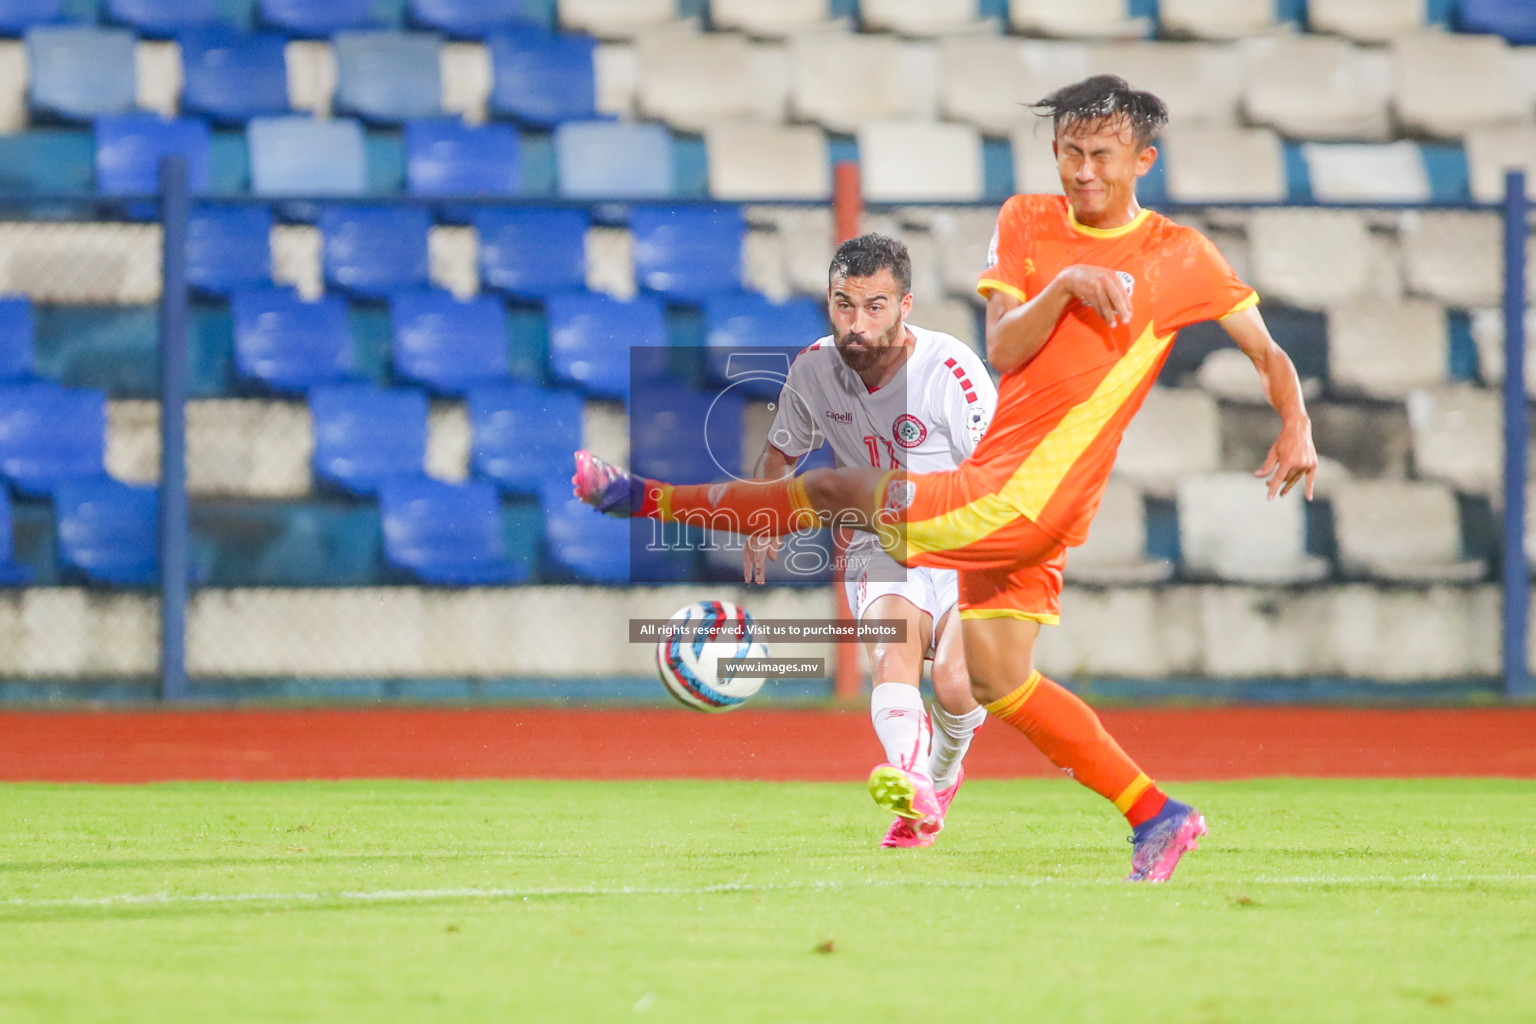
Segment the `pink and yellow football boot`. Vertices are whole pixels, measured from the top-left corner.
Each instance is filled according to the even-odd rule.
[[[932,845],[937,831],[921,832],[914,827],[914,822],[909,818],[897,816],[880,843],[883,848],[924,848]],[[941,812],[941,818],[946,817],[950,806],[965,776],[964,769],[962,765],[953,784],[944,790],[935,791],[935,795]]]
[[[933,835],[943,828],[944,809],[930,781],[921,775],[886,762],[872,770],[868,780],[868,788],[877,805],[898,816],[898,822],[892,825],[881,846],[926,846],[931,844]],[[915,838],[907,839],[908,832]]]

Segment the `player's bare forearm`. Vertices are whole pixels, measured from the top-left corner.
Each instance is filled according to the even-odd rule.
[[[756,480],[778,480],[791,474],[795,465],[798,460],[787,455],[771,444],[765,442],[763,450],[754,467],[753,475]]]
[[[1072,296],[1053,282],[1035,298],[1021,303],[1015,296],[999,291],[992,292],[988,299],[986,314],[986,352],[989,363],[1001,374],[1010,373],[1026,365],[1045,345],[1072,300]]]
[[[1317,458],[1311,427],[1298,375],[1290,358],[1272,339],[1257,308],[1250,308],[1224,318],[1221,324],[1236,344],[1253,362],[1266,397],[1282,420],[1280,436],[1270,450],[1264,464],[1255,474],[1269,480],[1269,496],[1284,495],[1296,484],[1305,481],[1305,495],[1312,499],[1317,465]]]
[[[776,560],[782,539],[748,536],[745,541],[743,552],[743,566],[744,582],[764,584],[766,576],[766,561]],[[753,478],[761,480],[776,480],[792,474],[798,460],[782,452],[770,442],[766,442],[753,470]]]

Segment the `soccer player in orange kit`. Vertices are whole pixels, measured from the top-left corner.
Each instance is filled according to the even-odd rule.
[[[1256,476],[1267,481],[1270,499],[1302,484],[1310,500],[1318,462],[1295,368],[1270,336],[1256,307],[1258,299],[1202,234],[1138,206],[1134,186],[1158,158],[1152,140],[1167,122],[1161,100],[1106,74],[1060,89],[1034,106],[1053,121],[1053,147],[1065,195],[1017,195],[1004,205],[978,291],[985,297],[987,358],[1002,376],[995,418],[972,455],[953,470],[921,474],[865,468],[818,470],[781,481],[679,486],[638,478],[583,451],[577,453],[576,494],[608,514],[694,521],[751,535],[770,535],[833,522],[871,531],[901,564],[957,569],[965,656],[975,697],[991,714],[1023,733],[1065,772],[1114,803],[1133,829],[1132,881],[1164,882],[1208,827],[1197,809],[1168,797],[1115,742],[1086,703],[1033,668],[1041,585],[1060,593],[1062,552],[1086,539],[1125,428],[1152,385],[1180,328],[1215,319],[1253,362],[1282,428]],[[920,778],[888,809],[912,817],[929,803]]]

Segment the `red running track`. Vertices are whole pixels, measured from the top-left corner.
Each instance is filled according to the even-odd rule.
[[[770,780],[845,780],[861,778],[881,756],[865,713],[845,711],[746,710],[724,715],[702,715],[681,710],[439,709],[391,709],[0,713],[0,780],[131,783],[180,779],[261,780],[365,778],[515,778],[596,779],[726,778]],[[1214,780],[1280,776],[1397,777],[1482,776],[1536,778],[1536,709],[1366,710],[1289,708],[1105,710],[1103,722],[1150,774],[1165,780]],[[973,778],[1050,776],[1056,770],[1022,737],[992,721],[979,734],[967,763]]]

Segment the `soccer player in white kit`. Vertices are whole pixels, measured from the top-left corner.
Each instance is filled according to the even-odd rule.
[[[829,268],[829,316],[835,332],[802,350],[791,365],[755,474],[758,479],[776,479],[793,472],[801,456],[830,443],[837,464],[930,471],[954,468],[973,450],[989,423],[996,403],[995,386],[977,353],[956,338],[905,323],[912,304],[910,256],[901,241],[871,233],[841,244]],[[874,534],[858,533],[848,546],[844,582],[855,619],[906,620],[906,641],[867,643],[874,687],[870,697],[873,725],[888,760],[870,773],[870,789],[877,802],[898,815],[881,842],[884,847],[930,846],[964,776],[962,760],[986,713],[971,696],[959,627],[955,570],[902,567],[882,550]],[[776,557],[779,539],[748,539],[744,559],[745,579],[763,583],[765,561]],[[918,777],[923,796],[907,805],[892,801],[894,791],[910,792],[911,786],[891,786],[893,773]],[[931,657],[935,701],[929,718],[919,690],[926,657]]]

